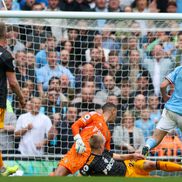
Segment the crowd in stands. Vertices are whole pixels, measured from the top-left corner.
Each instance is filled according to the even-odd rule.
[[[98,30],[89,30],[87,20],[77,20],[77,27],[71,28],[60,27],[59,31],[50,22],[50,25],[8,25],[8,44],[7,48],[13,55],[15,59],[16,69],[16,76],[21,88],[27,104],[25,108],[21,108],[16,98],[9,89],[7,104],[7,110],[5,120],[5,128],[0,131],[0,136],[1,146],[3,153],[12,153],[26,155],[59,154],[65,154],[69,149],[73,143],[73,138],[71,129],[71,125],[81,116],[86,112],[95,110],[101,112],[102,105],[110,101],[117,106],[118,110],[117,118],[114,124],[110,124],[109,127],[112,133],[112,150],[119,153],[130,153],[142,148],[147,138],[151,136],[155,127],[161,116],[161,112],[164,104],[160,94],[160,84],[167,74],[174,70],[176,66],[182,65],[182,26],[181,22],[172,22],[171,26],[176,27],[175,31],[158,31],[152,32],[145,28],[146,32],[142,32],[142,28],[143,24],[138,21],[132,21],[131,26],[133,30],[125,34],[120,34],[116,31],[109,30],[114,25],[106,20],[97,20],[97,24]],[[51,11],[79,11],[102,12],[137,12],[182,13],[182,0],[120,0],[46,0],[4,0],[8,10],[19,10],[34,11],[38,10]],[[177,129],[163,139],[165,140],[150,154],[155,156],[171,155],[175,156],[182,153],[182,133]],[[172,84],[168,91],[170,96],[174,89]],[[0,6],[1,10],[7,9],[1,4]]]

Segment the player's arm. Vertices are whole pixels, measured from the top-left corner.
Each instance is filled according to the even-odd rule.
[[[17,96],[22,107],[26,106],[25,105],[25,102],[21,91],[20,88],[20,87],[16,78],[16,76],[14,72],[6,72],[6,75],[10,86],[12,90]]]
[[[169,100],[170,96],[171,95],[168,95],[167,91],[166,91],[168,86],[171,84],[173,84],[167,79],[166,79],[161,83],[160,88],[161,94],[164,101],[167,102]]]
[[[123,160],[121,161],[128,160],[141,160],[146,158],[142,155],[138,153],[126,154],[119,154],[113,153],[113,159],[118,160]]]
[[[80,136],[79,132],[80,134],[80,129],[85,127],[85,126],[91,122],[92,122],[92,118],[90,114],[88,114],[90,113],[86,114],[75,122],[72,126],[72,132],[74,137],[75,145],[76,152],[81,154],[85,152],[86,150],[86,148],[81,136]]]

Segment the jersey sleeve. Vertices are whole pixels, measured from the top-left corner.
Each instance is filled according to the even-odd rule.
[[[170,80],[168,81],[174,84],[175,82],[176,77],[178,73],[182,68],[182,66],[178,66],[180,67],[175,68],[175,70],[168,74],[165,78],[168,80]]]
[[[94,120],[92,118],[93,116],[89,113],[87,113],[84,115],[79,119],[72,125],[72,130],[73,136],[74,136],[79,133],[81,128],[83,128]]]
[[[2,55],[1,56],[2,61],[3,60],[5,67],[6,72],[14,72],[15,70],[15,63],[14,59],[11,54],[7,51],[4,51]]]

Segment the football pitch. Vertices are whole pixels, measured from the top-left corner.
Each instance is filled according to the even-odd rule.
[[[59,181],[66,182],[172,182],[179,182],[181,181],[181,177],[160,177],[152,178],[154,177],[144,178],[132,178],[114,177],[0,177],[0,182],[61,182]]]

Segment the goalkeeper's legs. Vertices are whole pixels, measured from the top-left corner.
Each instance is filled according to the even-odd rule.
[[[135,165],[135,167],[136,167],[141,170],[144,170],[150,172],[154,170],[160,170],[169,172],[182,171],[182,165],[177,164],[177,163],[165,161],[154,161],[146,160],[143,162],[137,161]]]
[[[2,167],[3,169],[4,165],[2,157],[2,154],[0,150],[0,171]]]
[[[70,174],[70,171],[66,168],[63,166],[59,166],[55,169],[54,176],[66,176]]]

